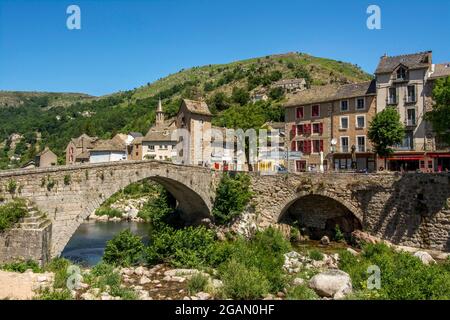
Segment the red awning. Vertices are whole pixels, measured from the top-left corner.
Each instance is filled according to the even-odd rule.
[[[441,154],[439,153],[435,153],[431,154],[432,153],[428,154],[429,157],[434,158],[450,158],[450,153]]]
[[[387,159],[390,160],[402,160],[417,161],[425,159],[422,157],[424,156],[396,156],[398,157],[392,157]]]

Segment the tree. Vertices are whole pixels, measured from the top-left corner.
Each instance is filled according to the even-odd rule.
[[[441,140],[446,144],[450,145],[450,77],[443,79],[438,79],[433,90],[432,94],[434,102],[433,110],[429,112],[425,115],[425,119],[431,122],[434,131]]]
[[[370,124],[368,136],[374,146],[376,154],[385,158],[385,168],[386,166],[386,158],[393,153],[391,146],[401,143],[405,134],[403,125],[400,121],[400,115],[393,107],[388,107],[376,115]]]
[[[305,67],[301,66],[300,65],[296,71],[295,70],[294,76],[297,78],[303,78],[305,79],[307,88],[310,88],[312,82],[312,78],[309,72]]]
[[[248,91],[243,88],[234,87],[232,93],[232,100],[236,103],[240,104],[242,106],[246,104],[247,104],[250,99],[250,97]]]
[[[278,100],[284,97],[284,92],[283,88],[279,87],[274,87],[276,88],[272,88],[269,92],[269,97],[274,100]]]

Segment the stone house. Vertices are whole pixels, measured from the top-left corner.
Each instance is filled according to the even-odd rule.
[[[288,170],[297,172],[327,170],[333,169],[340,170],[350,169],[352,164],[352,146],[356,149],[356,159],[357,169],[371,171],[375,170],[375,163],[370,143],[367,138],[367,130],[368,124],[376,112],[375,102],[376,94],[374,81],[355,84],[349,84],[340,86],[330,85],[313,88],[289,96],[288,101],[285,105],[286,131],[289,135],[286,139],[290,152],[300,152],[294,157],[288,157]]]
[[[72,165],[78,163],[84,163],[89,162],[89,153],[94,147],[99,138],[95,137],[91,137],[86,134],[82,134],[79,138],[72,138],[68,144],[65,151],[66,153],[66,165]]]
[[[183,99],[176,117],[177,138],[177,156],[183,164],[207,166],[209,167],[211,163],[211,123],[212,115],[206,102]]]
[[[275,88],[279,87],[283,89],[284,91],[288,93],[293,92],[305,90],[307,89],[307,84],[305,79],[303,78],[296,78],[292,79],[286,79],[280,80],[272,84],[271,88]]]
[[[119,134],[111,139],[107,140],[98,140],[95,144],[94,148],[89,151],[89,163],[98,163],[109,162],[122,161],[127,160],[127,150],[126,141],[122,135]]]
[[[57,155],[51,151],[48,147],[44,147],[46,148],[35,156],[34,163],[36,167],[47,167],[56,166],[58,162],[57,161]]]
[[[432,129],[431,124],[424,120],[425,113],[431,110],[433,104],[431,95],[434,80],[449,75],[447,64],[440,64],[436,65],[432,63],[432,51],[395,56],[382,56],[375,72],[377,84],[377,113],[388,107],[393,107],[399,112],[401,121],[405,124],[405,137],[403,142],[395,147],[395,153],[387,161],[389,170],[397,171],[401,170],[412,171],[420,170],[426,172],[450,168],[448,151],[439,152]],[[380,164],[384,165],[384,159],[380,159]]]

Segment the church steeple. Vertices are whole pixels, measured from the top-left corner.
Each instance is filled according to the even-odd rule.
[[[164,112],[163,112],[161,99],[159,99],[158,106],[156,112],[156,125],[158,126],[163,124],[164,122]]]

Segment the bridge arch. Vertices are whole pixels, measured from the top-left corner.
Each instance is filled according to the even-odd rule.
[[[287,200],[282,207],[277,222],[285,224],[295,224],[300,228],[312,239],[319,239],[323,236],[333,237],[335,232],[335,227],[337,224],[346,237],[350,237],[351,232],[358,229],[362,229],[363,219],[362,212],[351,204],[346,201],[326,192],[321,192],[309,193],[299,193]]]

